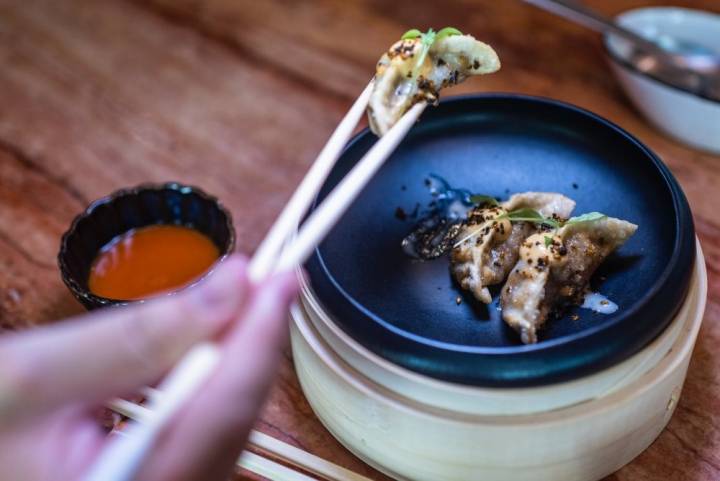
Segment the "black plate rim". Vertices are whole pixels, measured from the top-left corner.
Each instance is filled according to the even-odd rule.
[[[386,330],[404,339],[432,348],[460,354],[474,354],[490,357],[505,357],[522,354],[541,353],[585,341],[601,333],[611,331],[631,318],[661,291],[666,289],[670,278],[680,276],[683,286],[676,312],[685,297],[695,256],[694,226],[692,216],[685,195],[669,169],[656,154],[634,136],[614,123],[584,108],[559,100],[541,96],[501,92],[451,96],[443,99],[441,104],[451,104],[484,99],[498,99],[537,103],[546,107],[565,109],[587,117],[612,131],[628,141],[644,155],[660,173],[665,186],[671,194],[674,210],[675,234],[672,253],[665,268],[653,287],[621,314],[609,322],[555,339],[544,341],[534,345],[510,346],[467,346],[429,339],[394,326],[365,308],[342,288],[328,269],[319,247],[314,250],[313,260],[317,261],[327,279],[342,296],[366,317]],[[463,383],[481,385],[531,385],[545,382],[539,379],[501,379],[490,376],[486,382]],[[343,151],[342,156],[370,133],[365,128],[351,139]],[[546,380],[560,381],[570,378],[564,374],[558,377],[550,376]],[[599,364],[596,370],[608,365]],[[577,373],[590,372],[586,368]],[[433,373],[421,372],[437,378]],[[662,327],[661,333],[667,326],[668,322]]]

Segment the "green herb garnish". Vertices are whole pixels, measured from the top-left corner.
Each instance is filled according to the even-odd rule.
[[[421,48],[412,73],[412,77],[416,78],[420,68],[421,68],[428,53],[431,47],[434,42],[436,37],[436,34],[431,27],[428,31],[420,36],[421,40]]]
[[[479,226],[478,228],[471,233],[455,243],[454,247],[458,246],[470,238],[474,237],[479,233],[487,226],[495,222],[506,219],[512,222],[517,222],[524,221],[549,226],[556,229],[560,227],[560,223],[554,219],[544,217],[537,211],[531,208],[523,208],[513,211],[507,212],[487,221]]]
[[[536,210],[529,208],[522,208],[517,210],[509,212],[498,217],[498,219],[505,218],[516,222],[525,221],[548,226],[557,229],[564,226],[569,225],[600,220],[608,216],[599,212],[592,212],[571,218],[566,221],[562,222],[552,218],[545,217]]]
[[[490,219],[492,220],[487,221],[482,224],[475,230],[458,241],[453,245],[453,249],[459,246],[465,242],[466,241],[474,237],[478,234],[486,227],[490,225],[495,219]]]
[[[601,220],[608,216],[599,212],[591,212],[575,217],[573,217],[566,221],[563,225],[570,225],[579,223],[586,222]]]
[[[479,205],[485,205],[498,206],[499,204],[497,200],[494,197],[480,194],[475,194],[470,197],[470,201],[474,204]]]
[[[563,222],[557,220],[552,218],[545,217],[536,210],[531,208],[522,208],[516,210],[504,213],[480,225],[479,228],[455,243],[453,247],[457,247],[467,240],[475,236],[493,222],[506,219],[512,222],[530,222],[541,225],[547,226],[556,230],[567,225],[577,224],[584,222],[590,222],[605,219],[607,215],[597,212],[592,212],[573,217]],[[499,205],[496,199],[492,197],[483,195],[474,195],[469,198],[474,203],[480,205],[486,204]],[[549,247],[553,242],[553,237],[545,235],[544,238],[545,247]]]

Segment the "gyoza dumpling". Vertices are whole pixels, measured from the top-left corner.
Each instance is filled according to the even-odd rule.
[[[490,303],[492,299],[487,286],[502,283],[517,261],[521,243],[530,235],[539,229],[537,225],[529,222],[511,222],[507,219],[494,220],[498,217],[508,212],[524,208],[537,210],[542,216],[557,219],[568,219],[575,205],[574,200],[556,193],[528,192],[513,195],[509,200],[497,206],[479,206],[469,213],[468,218],[456,237],[460,242],[451,251],[451,270],[462,288],[469,290],[481,302]]]
[[[374,87],[368,105],[368,117],[371,130],[378,136],[384,135],[402,116],[411,106],[420,101],[437,102],[440,89],[450,85],[458,84],[470,76],[496,72],[500,67],[500,61],[494,50],[486,44],[476,40],[472,36],[459,34],[457,30],[449,28],[436,33],[431,30],[425,34],[418,32],[416,38],[406,38],[395,43],[380,59],[377,65]]]
[[[546,321],[551,312],[564,305],[577,303],[585,293],[591,276],[608,255],[624,243],[637,229],[637,225],[615,218],[602,217],[595,220],[568,223],[556,232],[541,232],[529,236],[520,246],[520,258],[502,290],[501,303],[504,321],[520,334],[522,343],[537,343],[537,331]]]
[[[575,206],[575,201],[559,193],[537,192],[526,192],[512,195],[509,199],[501,204],[503,208],[508,211],[512,211],[524,208],[529,208],[535,210],[544,217],[553,218],[568,219]]]

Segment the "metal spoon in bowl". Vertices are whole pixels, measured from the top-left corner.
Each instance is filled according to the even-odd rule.
[[[611,33],[628,41],[632,46],[631,52],[624,60],[640,72],[687,91],[720,101],[720,55],[711,49],[696,43],[676,38],[666,34],[661,34],[654,39],[649,39],[619,25],[607,18],[579,3],[567,0],[524,0],[530,4],[602,33]]]

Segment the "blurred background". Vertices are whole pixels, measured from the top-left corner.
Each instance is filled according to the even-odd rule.
[[[46,322],[82,311],[60,282],[55,261],[59,240],[72,218],[92,200],[119,188],[144,182],[174,180],[197,185],[220,198],[234,214],[239,251],[251,253],[340,118],[370,79],[379,56],[408,29],[453,26],[494,46],[504,64],[499,74],[468,80],[450,94],[484,91],[521,92],[569,101],[620,124],[656,151],[671,168],[690,199],[712,280],[708,312],[720,317],[720,220],[714,195],[720,183],[720,157],[688,147],[655,129],[631,104],[609,68],[600,35],[515,0],[386,1],[376,0],[165,0],[143,1],[89,0],[0,0],[0,327],[13,328]],[[684,409],[678,410],[669,430],[644,455],[613,478],[619,480],[669,479],[713,479],[720,474],[720,454],[710,446],[692,440],[716,438],[711,418],[697,417],[692,411],[708,412],[707,384],[719,382],[716,375],[689,377]],[[261,426],[267,431],[289,441],[301,435],[305,448],[361,471],[360,463],[336,444],[309,413],[288,360]],[[648,0],[588,0],[584,3],[609,16],[634,8],[667,4]],[[712,373],[710,342],[700,342],[696,351],[697,372]],[[674,0],[672,4],[720,13],[718,0]],[[708,337],[719,329],[705,323]]]

